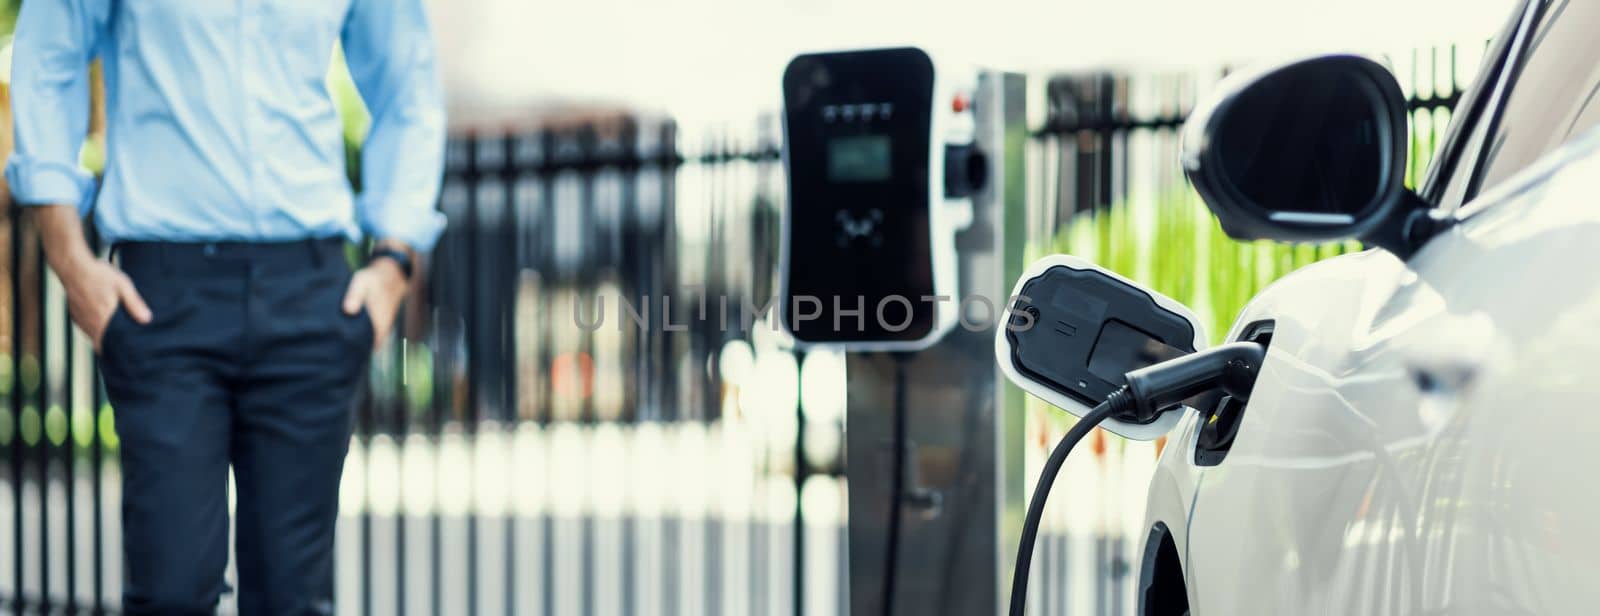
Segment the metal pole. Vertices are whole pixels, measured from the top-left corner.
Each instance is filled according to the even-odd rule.
[[[854,613],[876,613],[881,607],[890,499],[913,493],[929,496],[908,501],[900,520],[895,613],[968,615],[1001,613],[1010,560],[1006,510],[1021,503],[1020,404],[1011,404],[1017,397],[1000,379],[992,355],[994,329],[974,331],[959,326],[933,347],[916,353],[916,369],[908,372],[903,388],[909,411],[905,451],[893,451],[892,408],[896,393],[895,363],[881,354],[848,355],[847,430],[850,610]],[[974,224],[956,237],[961,298],[977,296],[989,299],[997,315],[1021,266],[1021,149],[1027,136],[1024,123],[1025,84],[1018,75],[984,72],[974,99],[978,142],[990,162],[989,185],[974,197]],[[922,451],[958,451],[953,472],[922,473]],[[892,494],[891,456],[905,455],[905,491]]]
[[[803,408],[798,403],[794,409],[797,428],[794,451],[795,478],[794,485],[795,497],[794,501],[792,539],[792,592],[794,616],[805,616],[805,602],[804,598],[806,561],[805,554],[805,518],[802,504],[803,487],[811,472],[804,453],[805,448],[806,420]],[[803,353],[794,352],[797,366],[802,359]]]

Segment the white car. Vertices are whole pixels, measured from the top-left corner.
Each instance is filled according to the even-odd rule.
[[[1305,241],[1355,237],[1380,248],[1329,259],[1294,272],[1259,294],[1239,316],[1227,340],[1260,340],[1268,350],[1249,400],[1187,412],[1172,433],[1149,491],[1149,538],[1141,565],[1141,614],[1253,615],[1374,614],[1441,615],[1600,614],[1600,485],[1594,448],[1600,433],[1600,131],[1600,45],[1600,0],[1528,0],[1492,44],[1482,72],[1463,98],[1424,185],[1414,192],[1402,187],[1406,109],[1392,75],[1357,56],[1318,56],[1235,77],[1186,126],[1183,163],[1195,186],[1234,237]]]

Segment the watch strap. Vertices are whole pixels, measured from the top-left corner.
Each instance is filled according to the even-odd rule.
[[[380,258],[388,258],[394,261],[408,280],[413,276],[414,265],[413,260],[410,254],[405,251],[390,247],[379,247],[370,254],[370,260],[376,260]]]

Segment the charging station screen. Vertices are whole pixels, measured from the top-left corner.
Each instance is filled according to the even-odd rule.
[[[793,60],[784,74],[785,122],[790,198],[786,296],[777,299],[785,322],[798,340],[816,343],[919,340],[936,326],[936,309],[955,310],[923,298],[935,295],[930,237],[933,64],[927,55],[917,49],[887,49],[806,55]]]
[[[879,182],[888,180],[892,177],[891,158],[891,140],[887,135],[837,137],[830,140],[828,148],[828,177],[831,182]]]

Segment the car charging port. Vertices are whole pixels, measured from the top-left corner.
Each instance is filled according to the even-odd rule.
[[[1223,395],[1215,404],[1210,406],[1211,411],[1203,417],[1203,423],[1196,440],[1195,458],[1194,463],[1198,466],[1214,466],[1222,462],[1230,450],[1242,422],[1242,418],[1247,406],[1247,401],[1231,395]],[[1247,326],[1237,342],[1252,342],[1260,345],[1264,351],[1270,347],[1274,326],[1274,321],[1258,321]]]

